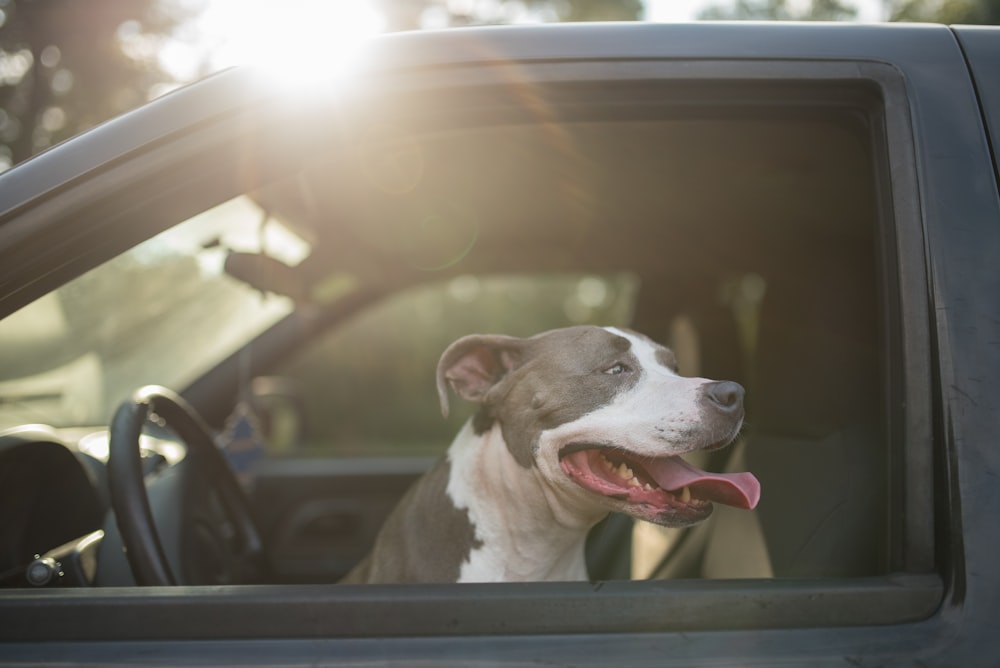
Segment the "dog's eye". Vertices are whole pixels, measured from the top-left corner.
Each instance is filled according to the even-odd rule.
[[[610,375],[616,375],[624,373],[630,371],[630,368],[626,365],[619,362],[604,370],[604,373]]]

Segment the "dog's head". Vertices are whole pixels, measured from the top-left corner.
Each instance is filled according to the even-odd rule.
[[[456,341],[443,353],[436,376],[443,413],[448,414],[448,385],[461,397],[482,406],[473,423],[478,434],[498,425],[511,456],[525,469],[537,469],[547,485],[585,512],[614,510],[666,526],[688,526],[709,517],[713,502],[752,509],[759,499],[760,485],[751,473],[713,474],[698,470],[679,457],[687,452],[724,447],[736,439],[743,422],[743,387],[733,382],[680,377],[672,351],[637,333],[610,328],[583,326],[550,331],[527,339],[495,335],[472,335]]]

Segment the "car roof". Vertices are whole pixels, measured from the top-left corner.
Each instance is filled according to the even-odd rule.
[[[515,63],[581,61],[610,63],[640,59],[758,58],[883,59],[888,52],[919,59],[921,52],[933,45],[955,48],[950,31],[942,26],[876,26],[832,24],[809,25],[704,23],[700,24],[665,25],[646,23],[622,23],[492,27],[390,34],[371,40],[369,54],[357,76],[365,80],[379,79],[390,71],[405,75],[426,68],[458,68],[476,63],[503,69]],[[27,205],[144,147],[168,140],[173,134],[236,110],[273,101],[287,93],[249,68],[234,68],[181,88],[54,147],[0,175],[0,224]],[[305,98],[298,97],[290,102],[299,106]]]

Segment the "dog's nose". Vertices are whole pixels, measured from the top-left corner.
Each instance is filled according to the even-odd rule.
[[[743,399],[745,392],[744,388],[738,383],[731,381],[717,381],[705,385],[703,389],[704,393],[708,400],[723,412],[734,413],[742,410]]]

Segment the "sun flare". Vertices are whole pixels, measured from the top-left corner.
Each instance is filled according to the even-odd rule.
[[[366,41],[384,29],[384,18],[367,1],[287,0],[280,4],[262,0],[214,0],[206,4],[196,23],[197,47],[213,71],[236,65],[246,65],[260,70],[279,82],[292,85],[334,78],[350,67]]]

